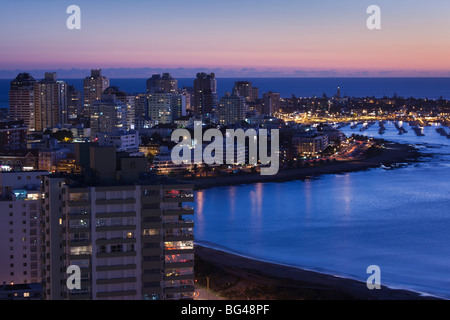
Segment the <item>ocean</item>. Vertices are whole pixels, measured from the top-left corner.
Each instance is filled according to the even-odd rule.
[[[405,97],[423,98],[432,99],[438,99],[442,96],[445,99],[450,99],[450,78],[244,78],[218,78],[217,81],[219,98],[227,92],[231,92],[235,81],[243,80],[252,81],[253,86],[259,87],[260,97],[263,92],[271,91],[280,93],[281,97],[286,98],[291,97],[293,94],[298,97],[305,97],[322,96],[324,93],[331,97],[336,94],[338,85],[341,89],[341,95],[355,97],[362,97],[373,96],[379,98],[386,96],[391,97],[395,95]],[[146,79],[110,79],[110,84],[118,87],[122,90],[129,93],[142,93],[146,91]],[[8,96],[10,81],[13,79],[0,79],[0,107],[8,107]],[[180,89],[184,86],[189,87],[193,86],[193,78],[179,78],[178,82]],[[82,90],[82,79],[62,79],[68,83],[75,86],[78,90]]]
[[[386,134],[380,136],[377,124],[362,133],[368,136],[382,137],[387,140],[414,145],[428,155],[423,161],[392,170],[380,168],[348,173],[323,175],[315,179],[274,183],[262,183],[206,189],[195,193],[195,238],[197,243],[253,258],[364,281],[370,276],[366,272],[368,266],[377,265],[381,270],[381,284],[394,288],[400,288],[450,299],[450,196],[450,141],[436,132],[437,126],[424,127],[424,136],[416,136],[409,124],[403,124],[409,133],[399,135],[393,124],[388,122]],[[347,126],[343,130],[348,135],[361,133],[359,127],[353,130]]]

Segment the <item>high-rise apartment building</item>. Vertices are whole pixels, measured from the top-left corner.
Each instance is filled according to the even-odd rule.
[[[67,89],[68,89],[67,107],[68,119],[69,122],[76,123],[79,119],[81,116],[83,102],[82,99],[82,95],[81,91],[77,90],[73,85],[69,85]]]
[[[101,69],[92,69],[90,77],[86,77],[83,81],[83,112],[82,114],[84,118],[89,119],[90,113],[91,115],[90,108],[94,101],[100,100],[103,93],[105,89],[106,89],[110,86],[109,79],[104,76],[102,76]]]
[[[147,80],[147,93],[155,93],[159,92],[170,93],[177,93],[178,91],[178,81],[169,74],[171,73],[163,73],[162,75],[158,74],[154,74],[152,77]]]
[[[280,101],[280,94],[269,91],[270,92],[267,92],[263,93],[262,104],[262,114],[273,116],[275,113],[279,111]]]
[[[203,73],[198,73],[194,82],[194,97],[193,102],[194,112],[198,114],[207,115],[212,113],[216,109],[218,101],[217,90],[217,81],[214,73],[209,74]]]
[[[9,95],[9,115],[10,119],[15,120],[23,120],[25,124],[30,131],[34,131],[35,122],[34,91],[34,87],[36,80],[28,73],[20,73],[15,79],[11,81]]]
[[[159,124],[165,124],[172,123],[176,119],[186,114],[186,96],[178,93],[173,93],[158,92],[154,93],[150,93],[147,95],[148,111],[148,115],[151,119]]]
[[[22,150],[27,148],[27,138],[26,140],[27,132],[27,127],[24,123],[24,120],[12,120],[8,121],[0,121],[0,149],[7,150],[15,150],[22,149]]]
[[[151,119],[159,124],[167,124],[172,122],[173,118],[172,114],[173,98],[173,94],[171,93],[157,92],[159,93],[149,93],[147,97],[148,103],[148,115]]]
[[[45,73],[45,77],[43,80],[39,81],[34,84],[35,121],[35,130],[41,132],[45,131],[48,128],[52,128],[58,125],[62,125],[68,123],[67,102],[67,83],[57,80],[56,73]]]
[[[245,98],[238,95],[235,92],[234,94],[225,96],[220,99],[219,104],[217,111],[218,118],[220,124],[224,125],[228,125],[233,124],[237,122],[243,121],[245,118],[246,106]]]
[[[90,108],[90,119],[91,137],[95,137],[96,133],[103,133],[114,132],[126,129],[127,118],[126,117],[126,104],[116,98],[116,95],[112,94],[105,94],[101,96],[101,99],[94,101]]]
[[[233,92],[235,92],[240,96],[244,98],[247,103],[252,102],[258,99],[259,92],[258,88],[253,86],[251,81],[236,81],[234,87]]]
[[[0,248],[0,283],[13,284],[36,283],[40,283],[42,279],[40,236],[41,185],[41,177],[47,175],[49,172],[30,171],[28,172],[0,172],[0,241],[2,245]]]
[[[194,213],[192,208],[193,196],[192,185],[165,182],[138,174],[146,170],[147,162],[146,158],[116,157],[114,148],[90,147],[88,175],[76,177],[50,176],[44,178],[44,230],[43,249],[45,256],[44,295],[45,299],[118,299],[122,300],[179,299],[191,299],[194,291],[194,271],[193,222],[187,218]],[[81,268],[81,289],[70,290],[66,285],[68,275],[65,271],[71,264]]]

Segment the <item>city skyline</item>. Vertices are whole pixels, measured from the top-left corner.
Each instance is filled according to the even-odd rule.
[[[264,77],[292,77],[387,76],[450,76],[450,63],[447,58],[450,52],[450,45],[441,40],[448,36],[446,12],[450,9],[450,4],[435,1],[433,6],[415,1],[393,4],[383,0],[375,3],[381,7],[382,30],[369,30],[366,26],[368,1],[361,1],[356,5],[350,1],[312,3],[296,2],[247,1],[241,4],[235,1],[211,3],[199,0],[194,2],[168,1],[161,3],[130,1],[126,6],[116,3],[106,5],[79,0],[75,2],[81,9],[81,30],[68,30],[66,26],[68,1],[62,1],[54,4],[47,1],[36,3],[25,1],[25,7],[9,2],[3,5],[0,24],[5,31],[1,37],[4,48],[1,52],[0,71],[63,69],[75,73],[79,69],[103,68],[118,71],[129,68],[130,77],[145,77],[144,69],[165,69],[176,77],[186,77],[186,69],[193,78],[196,70],[216,73],[218,77],[231,77],[244,71],[247,76]],[[19,16],[22,23],[16,24]]]

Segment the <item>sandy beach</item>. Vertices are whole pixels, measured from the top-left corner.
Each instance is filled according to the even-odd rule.
[[[206,278],[208,277],[211,291],[224,299],[235,300],[359,300],[434,300],[439,298],[424,296],[411,291],[394,289],[383,286],[378,290],[369,290],[365,282],[348,279],[288,266],[251,259],[230,253],[196,245],[195,250],[195,267],[197,283],[202,287],[206,287]]]
[[[265,182],[280,182],[294,180],[300,180],[324,174],[336,174],[364,170],[377,167],[383,164],[388,166],[394,163],[403,163],[417,161],[419,157],[423,156],[417,149],[410,145],[391,142],[385,142],[385,149],[379,154],[359,160],[349,161],[341,161],[327,165],[301,168],[282,169],[275,175],[264,176],[259,174],[246,174],[230,176],[208,177],[203,177],[192,179],[187,179],[183,181],[194,184],[195,189],[204,189],[221,186],[225,186]]]

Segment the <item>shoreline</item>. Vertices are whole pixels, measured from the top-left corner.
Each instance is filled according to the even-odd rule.
[[[269,176],[265,176],[258,174],[246,174],[231,176],[203,177],[191,179],[184,179],[183,181],[194,185],[195,190],[206,189],[223,186],[230,186],[246,184],[273,182],[283,182],[295,180],[302,180],[326,174],[337,174],[367,170],[367,169],[380,167],[383,164],[388,166],[394,163],[408,163],[417,162],[420,157],[425,155],[421,153],[416,148],[408,144],[404,144],[388,141],[384,141],[385,148],[380,154],[364,158],[360,160],[344,161],[340,161],[336,163],[321,166],[302,168],[281,169],[276,175]]]
[[[405,289],[392,288],[382,285],[380,290],[369,290],[364,282],[352,279],[272,262],[260,260],[222,250],[196,244],[194,245],[196,278],[200,285],[205,286],[207,276],[212,291],[228,300],[354,300],[443,300],[443,298],[423,294]]]

